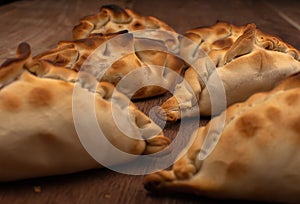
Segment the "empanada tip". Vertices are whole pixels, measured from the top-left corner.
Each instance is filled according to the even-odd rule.
[[[159,193],[159,190],[163,189],[165,185],[166,182],[169,182],[176,179],[172,171],[163,170],[163,171],[158,172],[148,175],[145,177],[143,182],[144,188],[150,192]]]
[[[160,177],[156,174],[152,174],[147,176],[146,176],[143,184],[145,189],[151,192],[156,191],[159,187],[161,183],[161,177]]]
[[[179,104],[176,99],[175,97],[172,97],[169,99],[164,103],[162,105],[157,111],[157,113],[158,117],[164,120],[171,121],[176,121],[181,118]]]
[[[143,154],[151,154],[159,152],[163,150],[169,146],[171,142],[170,139],[162,135],[158,135],[154,137],[146,140],[146,144],[147,144],[145,151],[144,150]]]

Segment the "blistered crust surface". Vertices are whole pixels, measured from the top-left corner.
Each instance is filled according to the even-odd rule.
[[[34,57],[34,59],[44,60],[58,66],[63,66],[76,71],[86,71],[95,76],[98,81],[104,81],[112,83],[115,85],[127,75],[130,75],[133,71],[141,69],[146,70],[149,79],[151,83],[158,81],[158,86],[145,86],[141,85],[141,89],[135,94],[133,98],[144,98],[159,95],[165,93],[167,89],[172,87],[176,81],[177,76],[181,71],[183,67],[183,61],[170,51],[167,44],[164,40],[153,39],[145,37],[135,37],[132,33],[122,32],[104,35],[100,34],[96,34],[84,39],[69,41],[62,41],[58,43],[57,47],[53,49],[40,54]],[[122,93],[126,94],[130,93],[130,87]],[[140,80],[142,84],[146,81]],[[159,87],[160,83],[163,86]],[[132,89],[135,87],[132,84]],[[136,80],[140,78],[138,76]]]
[[[87,16],[81,19],[79,24],[73,28],[73,39],[80,39],[85,38],[94,33],[100,33],[104,34],[117,32],[121,30],[126,30],[130,31],[150,29],[159,29],[174,32],[172,28],[165,23],[152,16],[144,16],[140,15],[129,9],[124,9],[116,5],[107,5],[102,7],[98,13],[94,15]]]
[[[178,192],[185,192],[217,198],[243,199],[252,200],[259,200],[275,202],[294,203],[299,201],[299,193],[300,175],[298,170],[300,166],[299,141],[300,79],[300,74],[291,76],[271,91],[255,94],[244,102],[233,105],[223,112],[222,115],[214,118],[204,127],[199,128],[191,138],[192,145],[186,152],[174,165],[172,171],[162,171],[145,177],[144,186],[149,190],[157,193]],[[203,160],[199,160],[199,153],[203,151],[202,146],[205,138],[214,136],[213,132],[209,132],[214,123],[220,123],[223,116],[226,117],[224,128],[220,136],[220,139],[212,153],[208,157]]]
[[[143,154],[151,154],[162,150],[169,145],[170,140],[162,135],[162,130],[153,121],[144,114],[124,95],[117,91],[112,84],[105,82],[98,82],[93,75],[87,72],[81,72],[79,77],[79,73],[67,68],[54,65],[46,61],[31,58],[29,44],[21,44],[18,49],[18,57],[5,62],[0,68],[0,101],[1,119],[0,148],[0,181],[6,181],[76,172],[88,169],[101,167],[102,163],[96,162],[83,146],[75,128],[74,111],[85,114],[81,108],[86,111],[90,107],[89,100],[93,101],[91,110],[95,110],[96,119],[104,135],[113,146],[122,151],[136,156]],[[111,148],[100,142],[99,147],[100,154],[107,154],[105,162],[113,165],[125,162],[133,159],[126,154],[119,156],[114,155]],[[128,135],[118,128],[117,123],[126,125],[131,131]],[[95,136],[93,132],[89,132],[89,136]],[[73,111],[74,104],[79,108]],[[114,92],[117,98],[112,100]],[[118,115],[117,121],[113,113]],[[73,94],[76,89],[76,95]]]
[[[254,42],[254,44],[261,48],[268,50],[276,51],[285,53],[292,56],[296,60],[300,61],[300,54],[298,50],[289,44],[282,41],[279,37],[269,34],[265,33],[260,30],[256,28],[255,24],[250,24],[242,26],[238,26],[224,22],[219,22],[214,25],[210,27],[203,27],[186,31],[185,36],[197,44],[198,44],[199,48],[206,52],[213,61],[217,67],[222,66],[233,59],[224,59],[226,54],[230,49],[233,50],[235,45],[239,44],[239,41],[243,41],[245,38],[250,37],[254,34],[256,36],[252,39]],[[239,54],[248,54],[246,53],[241,53],[241,50],[235,50]],[[249,52],[251,51],[251,48],[248,48]],[[250,43],[246,45],[249,47]],[[234,57],[238,57],[238,55]]]
[[[183,117],[193,117],[200,114],[205,115],[218,115],[228,106],[234,103],[243,101],[253,94],[262,91],[266,91],[271,89],[280,81],[288,76],[300,71],[300,66],[299,51],[288,44],[283,42],[277,37],[261,32],[254,24],[250,24],[243,26],[236,26],[224,22],[220,22],[212,26],[186,31],[185,35],[188,39],[181,40],[181,56],[189,60],[190,67],[186,71],[184,77],[186,83],[178,84],[175,90],[174,95],[162,105],[159,114],[171,121],[177,120]],[[215,92],[211,91],[217,85],[219,90],[225,90],[222,92],[225,97],[219,96],[221,103],[227,103],[222,107],[214,107],[216,112],[212,112],[212,97]],[[191,98],[192,94],[196,97]],[[199,108],[194,108],[199,105]]]

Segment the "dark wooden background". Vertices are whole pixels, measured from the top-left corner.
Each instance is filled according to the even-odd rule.
[[[164,21],[174,28],[178,33],[183,34],[185,30],[195,27],[213,25],[217,20],[226,21],[239,25],[253,22],[262,30],[279,36],[285,41],[300,49],[300,2],[295,0],[272,1],[254,0],[206,0],[148,0],[124,0],[91,0],[87,1],[81,0],[63,0],[57,1],[45,0],[41,1],[35,0],[22,0],[0,6],[0,64],[6,59],[14,56],[17,45],[21,42],[25,41],[31,44],[34,55],[54,47],[59,40],[70,40],[72,28],[82,16],[96,13],[102,5],[114,3],[124,7],[129,7],[144,15],[152,15]],[[143,176],[136,176],[120,174],[107,169],[100,169],[81,172],[76,174],[34,179],[0,184],[0,203],[103,203],[166,203],[170,204],[189,203],[239,203],[240,201],[218,201],[190,195],[180,195],[159,196],[149,195],[142,186]],[[159,98],[137,102],[138,107],[147,113],[152,107],[163,102],[168,96],[164,96]],[[179,124],[167,124],[164,131],[167,136],[174,138]],[[202,123],[207,122],[203,119]]]

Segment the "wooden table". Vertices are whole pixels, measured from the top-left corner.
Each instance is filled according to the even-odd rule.
[[[185,30],[195,27],[213,25],[217,20],[226,21],[234,24],[241,25],[252,22],[265,32],[271,33],[279,36],[285,41],[300,49],[300,2],[291,0],[277,1],[247,0],[234,0],[230,1],[222,0],[197,1],[193,0],[154,0],[148,1],[128,0],[124,1],[118,0],[91,0],[87,1],[81,0],[65,0],[55,1],[45,0],[41,1],[35,0],[24,0],[0,6],[0,42],[1,46],[0,53],[0,64],[6,59],[14,56],[17,45],[24,41],[30,43],[34,55],[54,47],[59,40],[70,40],[72,28],[82,16],[96,13],[102,5],[114,3],[124,7],[129,7],[144,15],[152,15],[164,21],[174,28],[177,32],[183,34]],[[0,203],[110,203],[186,203],[224,203],[224,201],[218,201],[196,196],[184,195],[154,196],[147,193],[142,186],[143,176],[136,176],[120,174],[107,169],[99,169],[74,174],[27,180],[0,184]],[[153,105],[161,104],[168,96],[164,96],[157,99],[152,99],[146,102],[142,101],[137,103],[138,107],[147,113]],[[172,125],[168,123],[165,127],[165,134],[172,138],[176,135],[176,128],[179,124]],[[203,119],[202,123],[207,122]],[[234,201],[226,201],[231,203]]]

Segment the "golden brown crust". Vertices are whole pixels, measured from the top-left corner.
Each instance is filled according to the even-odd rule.
[[[83,72],[79,73],[63,67],[58,67],[48,62],[41,60],[33,60],[27,55],[19,55],[25,59],[11,60],[0,68],[3,78],[10,83],[3,83],[0,92],[0,130],[0,161],[1,165],[0,172],[0,181],[6,181],[36,177],[70,173],[93,168],[99,168],[102,164],[96,162],[83,146],[80,140],[75,124],[75,111],[85,114],[81,109],[72,110],[75,105],[86,110],[88,98],[94,100],[94,107],[97,123],[110,143],[123,152],[135,155],[155,153],[164,149],[169,145],[170,140],[162,135],[162,130],[153,121],[144,114],[124,95],[118,92],[112,84],[105,82],[98,83],[91,74]],[[100,141],[99,153],[109,155],[105,161],[111,165],[123,163],[132,159],[128,154],[120,156],[114,154]],[[128,134],[120,130],[118,124],[124,124],[132,131]],[[11,75],[10,69],[19,71]],[[114,117],[114,113],[118,115],[117,121]],[[94,132],[86,135],[94,136]],[[128,120],[129,115],[132,120]],[[76,95],[73,94],[76,89]],[[112,97],[118,98],[113,100]]]
[[[212,119],[207,126],[199,128],[194,134],[190,141],[194,143],[188,150],[174,165],[172,171],[163,171],[147,176],[144,181],[144,185],[148,190],[159,193],[168,192],[185,192],[217,198],[243,199],[252,200],[259,200],[275,202],[294,203],[299,201],[299,196],[300,174],[298,170],[300,166],[299,147],[299,116],[300,104],[298,99],[300,96],[300,72],[286,79],[271,91],[255,94],[244,102],[235,104],[231,106],[219,116]],[[208,134],[211,125],[215,123],[220,123],[222,116],[226,116],[224,127],[219,140],[215,148],[210,155],[203,160],[198,159],[199,153],[202,149],[203,142],[206,137],[212,137],[214,134]]]
[[[300,71],[299,51],[295,48],[276,37],[262,32],[256,28],[255,24],[250,24],[243,26],[237,26],[224,22],[220,22],[212,26],[200,28],[187,31],[185,36],[196,44],[191,43],[186,39],[182,41],[181,48],[181,54],[184,59],[190,59],[191,66],[186,70],[184,78],[190,88],[183,84],[178,85],[175,89],[175,96],[166,101],[161,107],[165,115],[168,120],[176,120],[182,117],[192,117],[200,114],[203,115],[219,114],[225,108],[218,108],[212,113],[210,90],[207,84],[212,83],[210,87],[217,86],[217,81],[212,82],[213,76],[217,76],[220,85],[218,89],[220,90],[224,89],[224,103],[226,102],[227,106],[237,102],[243,101],[253,94],[262,91],[266,91],[272,89],[277,82],[288,76]],[[180,110],[181,104],[189,104],[191,105]],[[176,97],[180,99],[180,104],[175,104]],[[199,106],[200,113],[195,111],[197,106]],[[196,99],[192,100],[191,95],[195,95]],[[198,52],[200,56],[194,55]],[[207,54],[206,58],[203,53]],[[198,100],[198,103],[194,102]]]
[[[300,54],[299,50],[284,42],[276,36],[269,34],[267,34],[256,28],[255,24],[250,24],[242,26],[238,26],[224,22],[219,22],[209,27],[204,27],[193,29],[186,31],[185,36],[193,41],[197,44],[199,44],[199,48],[204,50],[208,55],[215,63],[216,66],[219,67],[223,66],[223,63],[220,64],[218,63],[224,61],[224,55],[227,54],[228,49],[233,50],[236,45],[240,44],[239,42],[243,39],[250,37],[255,41],[254,44],[264,49],[269,50],[281,52],[285,53],[292,56],[296,60],[300,61]],[[216,56],[216,50],[218,53],[222,53],[224,54]],[[236,52],[243,56],[243,54],[241,51]],[[245,48],[249,49],[249,44],[249,42]],[[235,42],[235,45],[233,43],[231,42]]]
[[[129,9],[124,9],[116,5],[105,5],[100,9],[99,13],[85,17],[81,19],[79,24],[74,27],[73,32],[73,39],[80,39],[87,38],[91,34],[96,33],[100,33],[104,34],[117,32],[121,30],[125,30],[132,31],[148,29],[159,29],[174,32],[172,28],[165,23],[151,16],[144,16],[140,15],[133,11]]]
[[[79,71],[82,65],[92,52],[108,40],[118,35],[119,34],[99,35],[94,35],[89,38],[72,41],[60,41],[57,46],[57,47],[53,49],[40,54],[34,57],[34,59],[42,59],[52,63],[53,64],[58,66],[62,66],[67,67]]]
[[[4,62],[0,67],[0,88],[9,83],[19,76],[22,71],[22,65],[30,61],[31,57],[31,53],[30,46],[26,43],[22,43],[18,46],[16,54],[16,58],[9,59]],[[14,64],[13,68],[9,65]]]
[[[36,59],[42,59],[52,63],[58,66],[64,66],[79,71],[88,58],[97,48],[102,47],[102,50],[98,50],[93,56],[100,55],[99,61],[101,65],[98,70],[91,70],[96,77],[101,73],[102,78],[97,78],[98,81],[107,81],[116,85],[123,77],[138,68],[142,67],[146,67],[151,70],[151,66],[161,66],[163,74],[168,72],[163,70],[167,68],[179,74],[184,66],[182,60],[175,56],[179,50],[179,40],[173,29],[163,22],[151,16],[143,16],[129,9],[124,9],[116,5],[104,5],[97,14],[88,16],[81,19],[79,24],[74,27],[73,31],[74,41],[63,41],[59,43],[57,47],[33,58]],[[136,99],[156,96],[162,94],[172,87],[176,80],[174,76],[167,76],[165,80],[161,74],[152,71],[150,76],[156,75],[152,81],[158,81],[165,84],[163,89],[160,84],[153,86],[148,86],[140,89],[132,97]],[[120,53],[122,57],[111,64],[105,62],[111,62],[114,57],[119,55]],[[101,67],[111,66],[104,75]],[[129,90],[124,90],[127,95],[132,95]],[[119,39],[117,43],[115,41],[117,37]]]
[[[30,90],[29,89],[29,94],[27,100],[30,106],[34,107],[35,108],[46,107],[50,107],[51,106],[51,102],[53,97],[53,93],[49,90],[47,88],[41,87],[35,87]]]
[[[62,41],[53,49],[34,57],[35,60],[44,60],[58,66],[62,66],[67,67],[76,71],[81,71],[84,64],[89,57],[89,60],[100,64],[93,64],[92,67],[84,67],[85,71],[90,68],[89,72],[95,76],[96,76],[98,81],[106,81],[116,85],[122,78],[133,71],[146,66],[150,71],[149,75],[155,76],[155,80],[165,84],[166,89],[158,86],[149,86],[144,88],[134,95],[133,98],[143,98],[150,97],[162,94],[176,82],[175,77],[169,77],[175,73],[163,75],[165,73],[169,73],[164,69],[169,69],[179,74],[183,68],[183,64],[182,60],[170,53],[166,44],[164,41],[152,39],[135,37],[131,34],[120,32],[119,33],[109,34],[94,34],[87,38],[73,41]],[[161,67],[161,73],[156,73],[152,66]],[[115,56],[120,56],[118,59],[114,60]],[[102,76],[98,74],[102,72]],[[106,73],[103,71],[107,69]],[[125,93],[128,94],[129,90]]]

